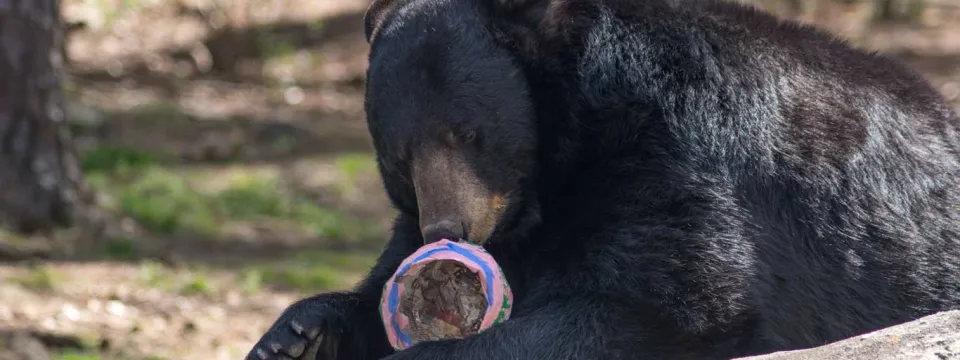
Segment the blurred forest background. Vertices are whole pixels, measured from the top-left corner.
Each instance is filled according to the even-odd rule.
[[[367,49],[361,21],[368,0],[61,0],[0,0],[0,225],[0,359],[241,359],[283,308],[300,297],[321,291],[346,288],[356,282],[373,262],[387,236],[393,212],[380,186],[362,110]],[[858,45],[899,57],[926,75],[950,101],[960,106],[960,0],[746,0],[786,17],[821,26]],[[63,31],[51,33],[58,12]]]

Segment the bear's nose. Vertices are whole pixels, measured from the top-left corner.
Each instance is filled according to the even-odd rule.
[[[449,219],[445,219],[423,226],[421,230],[423,236],[424,244],[429,244],[444,239],[455,241],[461,240],[465,238],[464,228],[461,222]]]

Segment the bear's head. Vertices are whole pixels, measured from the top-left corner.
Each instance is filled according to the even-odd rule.
[[[479,8],[481,0],[374,0],[365,17],[366,33],[370,48],[365,104],[368,126],[376,150],[379,169],[391,200],[400,210],[418,218],[425,243],[447,238],[483,243],[513,236],[531,227],[539,219],[537,195],[532,184],[537,172],[537,126],[525,76],[515,57],[490,31]]]

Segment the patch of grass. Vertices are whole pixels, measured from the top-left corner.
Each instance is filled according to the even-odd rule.
[[[285,193],[282,187],[274,177],[261,177],[251,176],[241,178],[225,189],[220,191],[213,196],[214,201],[221,212],[228,216],[239,219],[247,219],[261,217],[276,217],[288,215],[293,212],[293,197]]]
[[[279,285],[304,291],[318,291],[338,287],[340,283],[338,275],[338,270],[327,266],[319,265],[315,265],[306,268],[290,269],[270,269],[264,270],[264,275],[265,281]]]
[[[93,6],[94,10],[98,11],[102,17],[103,25],[109,25],[121,17],[132,12],[136,12],[152,2],[148,1],[142,0],[122,0],[121,2],[117,2],[101,0],[92,0],[87,3],[92,6]]]
[[[317,237],[326,238],[342,238],[359,239],[368,236],[368,230],[372,228],[367,222],[345,216],[340,212],[322,207],[309,200],[299,198],[288,190],[276,177],[252,176],[239,179],[228,187],[218,192],[213,196],[220,212],[231,219],[281,219],[289,222]],[[355,165],[348,163],[347,167]]]
[[[148,286],[166,291],[175,292],[185,296],[189,296],[203,294],[208,294],[216,290],[213,282],[205,270],[199,268],[191,269],[172,269],[152,261],[146,261],[141,263],[138,269],[140,279]]]
[[[225,224],[236,221],[272,221],[316,237],[356,240],[363,240],[380,235],[370,223],[321,206],[311,200],[300,197],[282,182],[276,174],[252,171],[229,177],[225,185],[208,188],[198,185],[208,182],[224,181],[223,177],[207,179],[169,168],[170,160],[162,156],[125,147],[103,146],[85,153],[82,160],[87,182],[94,188],[106,194],[104,206],[116,209],[131,217],[147,230],[157,234],[190,233],[216,237]],[[369,154],[343,155],[336,160],[337,171],[342,174],[341,192],[358,191],[352,183],[366,172],[376,169],[373,159]],[[128,241],[110,245],[108,253],[121,257],[130,257],[135,250],[128,247],[133,243]]]
[[[296,44],[286,36],[275,34],[268,31],[262,31],[257,34],[257,43],[262,55],[264,59],[279,58],[284,58],[291,57],[297,50]]]
[[[75,121],[71,121],[67,124],[71,134],[75,136],[78,134],[83,134],[96,127],[87,123]]]
[[[141,280],[149,286],[152,287],[162,289],[172,289],[175,283],[175,279],[168,270],[161,264],[154,261],[145,261],[138,266],[138,275]]]
[[[22,235],[5,228],[0,227],[0,243],[6,243],[14,245],[21,245],[29,241]]]
[[[334,162],[337,170],[337,181],[334,186],[341,196],[350,199],[357,199],[361,190],[357,184],[361,178],[372,176],[376,176],[376,163],[373,155],[365,153],[339,155]]]
[[[69,350],[56,354],[52,358],[55,360],[107,360],[101,356],[91,352],[71,350]]]
[[[308,23],[307,26],[311,33],[316,34],[321,34],[325,27],[325,23],[323,19],[318,19]]]
[[[81,168],[84,173],[88,173],[103,172],[107,173],[128,172],[132,170],[139,170],[166,163],[169,159],[163,156],[143,151],[132,147],[111,145],[101,145],[84,153],[81,162]]]
[[[102,345],[104,340],[101,336],[96,333],[83,331],[85,332],[74,333],[74,335],[79,344],[79,349],[93,350],[98,348]]]
[[[372,240],[378,239],[383,237],[382,231],[374,224],[368,220],[345,216],[339,213],[314,206],[302,210],[298,218],[299,223],[308,229],[312,235],[319,238],[355,240],[362,243]]]
[[[302,227],[314,236],[322,238],[340,238],[346,236],[346,222],[342,216],[336,212],[325,209],[312,204],[303,203],[297,208],[294,217],[295,221]]]
[[[110,239],[106,241],[105,247],[104,251],[108,257],[118,260],[129,260],[135,258],[139,251],[135,243],[132,239],[122,237],[120,238]]]
[[[139,357],[132,357],[124,355],[107,355],[95,350],[91,347],[86,350],[72,349],[63,349],[52,354],[51,359],[54,360],[126,360],[139,359]],[[143,360],[160,360],[161,358],[154,356],[148,356]]]
[[[45,265],[39,265],[30,269],[28,273],[21,276],[14,277],[10,280],[24,287],[37,290],[53,290],[57,285],[63,281],[63,275],[55,270]]]
[[[288,152],[292,150],[296,147],[297,143],[297,139],[293,136],[286,135],[288,136],[281,136],[277,138],[272,142],[272,146],[276,149],[283,151]]]
[[[263,281],[263,271],[258,269],[247,269],[244,273],[242,280],[242,291],[247,294],[252,294],[257,292],[261,289]]]
[[[197,192],[188,185],[184,178],[167,170],[159,168],[153,168],[147,170],[133,182],[119,189],[118,194],[121,209],[139,222],[142,226],[156,233],[171,234],[185,227],[199,233],[211,235],[216,234],[219,226],[209,203],[205,199],[202,193]]]
[[[100,172],[91,172],[85,174],[85,182],[90,186],[101,191],[109,189],[116,175]]]
[[[125,146],[106,145],[97,147],[84,153],[81,160],[81,167],[90,186],[109,195],[116,204],[105,204],[109,207],[115,207],[130,216],[147,229],[156,233],[170,234],[188,227],[191,231],[206,234],[214,234],[218,226],[210,207],[205,202],[201,194],[190,187],[182,176],[171,171],[165,167],[171,161],[168,157]],[[111,253],[126,252],[132,249],[124,249],[124,244],[114,244],[107,251]]]
[[[360,176],[367,175],[376,170],[376,165],[374,156],[370,154],[348,154],[346,155],[338,156],[336,160],[336,167],[340,175],[347,181],[353,182]]]
[[[105,206],[118,209],[137,221],[143,227],[155,233],[170,234],[183,230],[208,235],[216,234],[219,225],[210,206],[202,193],[195,190],[189,185],[184,177],[162,166],[166,162],[163,157],[127,148],[101,147],[84,155],[82,160],[86,174],[86,182],[95,189],[109,195],[113,204],[105,204]],[[122,249],[116,248],[108,251],[125,251]]]
[[[373,253],[314,252],[310,251],[299,255],[292,259],[286,259],[281,263],[262,264],[246,271],[262,273],[262,281],[269,284],[309,292],[321,291],[349,287],[371,268],[377,259]]]
[[[213,290],[210,279],[201,274],[192,272],[187,274],[179,290],[180,294],[187,296],[202,294],[210,294]]]

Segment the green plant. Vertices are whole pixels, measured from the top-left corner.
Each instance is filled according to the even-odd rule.
[[[83,351],[68,350],[64,352],[54,355],[53,359],[56,360],[104,360],[104,358],[96,354]]]
[[[122,238],[110,239],[106,241],[105,250],[106,253],[109,257],[120,260],[127,260],[135,258],[138,252],[137,246],[132,239],[120,237]]]
[[[197,232],[210,234],[216,232],[218,227],[213,213],[204,196],[190,187],[182,177],[165,170],[153,168],[146,171],[133,182],[120,190],[119,197],[121,208],[128,214],[149,230],[159,233],[173,233],[185,227]]]
[[[155,165],[162,164],[168,160],[165,157],[130,147],[117,145],[102,145],[84,153],[81,162],[81,169],[86,173],[101,172],[114,173],[148,168]]]
[[[10,280],[28,288],[40,290],[53,290],[63,279],[63,275],[55,270],[45,265],[39,265],[32,268],[29,273],[22,276],[16,277]]]
[[[261,217],[279,217],[291,214],[292,205],[291,196],[285,193],[277,181],[271,178],[252,177],[244,179],[217,193],[213,198],[218,210],[230,217],[242,219],[247,219]]]

